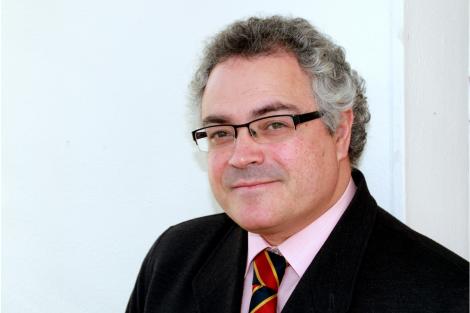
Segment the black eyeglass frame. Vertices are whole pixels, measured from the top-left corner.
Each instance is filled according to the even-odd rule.
[[[279,117],[283,117],[288,116],[292,118],[294,125],[294,129],[296,129],[296,125],[317,119],[323,116],[323,112],[319,111],[310,112],[302,114],[283,114],[267,116],[256,119],[251,121],[247,123],[239,124],[220,124],[208,126],[196,129],[197,130],[192,131],[192,137],[197,145],[197,139],[200,139],[206,137],[204,136],[196,138],[196,133],[202,130],[214,127],[229,126],[233,127],[235,130],[235,138],[237,138],[237,133],[238,135],[237,128],[247,127],[251,136],[252,134],[249,127],[251,123],[257,122],[257,121],[270,118]]]

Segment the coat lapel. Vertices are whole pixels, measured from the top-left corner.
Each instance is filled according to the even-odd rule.
[[[247,234],[239,227],[234,224],[225,237],[216,248],[198,273],[193,281],[193,289],[198,305],[198,312],[203,313],[223,312],[232,313],[239,313],[240,311],[247,252]]]
[[[303,276],[283,309],[282,313],[317,312],[321,313],[346,312],[350,305],[355,279],[361,263],[362,257],[375,221],[376,211],[376,203],[369,193],[364,178],[359,172],[355,171],[353,177],[357,187],[356,193],[348,208]]]

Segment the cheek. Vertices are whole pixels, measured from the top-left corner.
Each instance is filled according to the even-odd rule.
[[[214,188],[220,188],[221,186],[221,177],[223,173],[224,167],[226,163],[225,158],[223,155],[219,154],[214,154],[209,152],[208,155],[208,175],[210,183],[213,189]]]
[[[291,141],[278,144],[275,149],[271,154],[275,160],[291,173],[297,173],[299,170],[299,168],[305,170],[306,167],[310,165],[314,165],[316,157],[315,156],[316,151],[312,149],[311,145],[299,139],[294,139]]]
[[[329,161],[331,157],[330,153],[326,146],[320,143],[309,142],[300,138],[296,138],[291,141],[279,144],[275,152],[273,152],[277,161],[286,171],[290,177],[289,183],[291,187],[302,192],[311,191],[314,189],[318,188],[318,184],[324,179],[325,173],[331,165]]]

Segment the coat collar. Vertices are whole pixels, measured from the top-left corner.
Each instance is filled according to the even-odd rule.
[[[193,281],[193,289],[198,305],[198,312],[211,313],[216,312],[239,313],[240,311],[243,288],[245,266],[247,255],[247,233],[231,221],[227,221],[232,224],[226,235],[220,242],[196,276]]]
[[[366,246],[374,224],[376,215],[376,202],[369,193],[364,177],[358,170],[354,170],[352,174],[357,187],[356,193],[352,201],[325,243],[303,276],[283,309],[283,313],[306,312],[321,312],[338,313],[347,311],[350,304],[356,276],[358,272]]]

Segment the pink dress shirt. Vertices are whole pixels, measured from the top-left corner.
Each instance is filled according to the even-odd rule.
[[[284,256],[289,264],[280,285],[278,292],[277,312],[281,311],[294,289],[335,226],[351,201],[357,188],[351,179],[344,193],[336,203],[322,215],[302,230],[290,237],[277,247],[270,246],[260,235],[248,232],[248,248],[247,263],[244,281],[244,286],[241,309],[241,313],[248,313],[251,296],[251,289],[253,273],[252,261],[258,253],[267,248],[277,251]]]

